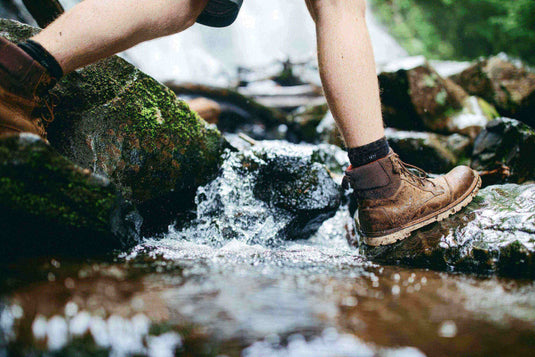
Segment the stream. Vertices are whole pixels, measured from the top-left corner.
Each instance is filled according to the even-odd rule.
[[[310,155],[316,145],[258,141],[255,147],[230,134],[227,139],[241,149],[241,153],[227,152],[221,173],[215,180],[197,190],[196,207],[188,224],[171,224],[167,233],[157,237],[147,237],[133,249],[85,260],[51,257],[24,259],[0,265],[0,356],[174,356],[278,356],[285,357],[326,356],[512,356],[531,355],[535,348],[535,284],[532,280],[436,271],[372,263],[352,242],[358,241],[346,198],[335,213],[308,239],[281,240],[278,233],[292,218],[256,199],[249,176],[238,175],[243,155],[253,157],[254,149],[278,150],[290,156]],[[261,67],[289,58],[297,62],[315,57],[314,29],[303,1],[290,4],[283,0],[265,2],[247,0],[237,23],[228,29],[216,30],[197,25],[186,33],[142,44],[124,53],[125,57],[159,80],[191,81],[223,86],[229,84],[236,75],[236,66]],[[378,65],[408,56],[371,15],[369,24]],[[332,148],[339,172],[347,163],[343,150]],[[318,81],[313,71],[306,79]],[[75,1],[61,1],[68,8]],[[260,34],[266,39],[258,42]]]

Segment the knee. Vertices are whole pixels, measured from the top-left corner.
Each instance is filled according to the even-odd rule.
[[[154,16],[150,16],[149,20],[150,24],[146,27],[152,30],[156,28],[161,32],[159,35],[169,35],[184,31],[195,24],[198,17],[204,9],[209,0],[181,0],[181,1],[162,3],[161,7],[155,7],[155,12]]]
[[[364,18],[366,13],[366,0],[306,0],[307,6],[312,16],[315,21],[323,17],[330,16],[340,16],[340,14],[350,14],[356,17]]]

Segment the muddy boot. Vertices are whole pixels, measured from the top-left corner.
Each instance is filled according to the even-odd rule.
[[[481,186],[481,179],[475,171],[465,166],[458,166],[445,175],[430,180],[424,171],[411,165],[402,162],[396,153],[391,151],[387,157],[356,168],[349,167],[344,178],[345,185],[351,184],[358,202],[358,226],[366,244],[375,246],[392,244],[409,236],[411,232],[436,221],[440,221],[460,210],[471,202]]]
[[[25,132],[37,134],[46,140],[46,132],[44,123],[52,121],[52,108],[43,98],[54,85],[56,81],[52,78],[44,67],[16,45],[0,36],[0,137]]]

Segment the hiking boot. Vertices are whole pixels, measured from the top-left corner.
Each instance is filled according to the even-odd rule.
[[[44,122],[50,122],[53,117],[51,108],[43,98],[57,81],[50,76],[47,70],[24,51],[12,42],[0,37],[0,137],[25,132],[37,134],[46,140],[46,132]],[[49,117],[43,114],[48,110]]]
[[[436,221],[440,221],[460,210],[471,202],[477,193],[481,185],[481,179],[475,171],[465,166],[458,166],[445,175],[432,179],[422,170],[414,166],[402,162],[395,152],[390,151],[389,155],[366,165],[354,168],[350,166],[346,171],[344,182],[346,187],[351,184],[358,202],[358,222],[359,230],[366,244],[374,246],[391,244],[408,237],[411,232]]]

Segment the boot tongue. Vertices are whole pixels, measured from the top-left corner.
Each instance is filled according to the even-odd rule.
[[[390,197],[397,191],[400,185],[400,175],[394,171],[395,164],[391,160],[391,154],[385,158],[372,162],[372,163],[355,168],[346,171],[346,176],[351,184],[358,199],[378,199]]]

